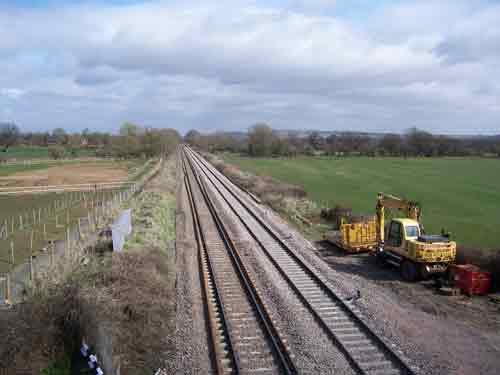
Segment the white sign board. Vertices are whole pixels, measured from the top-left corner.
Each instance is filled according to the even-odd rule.
[[[122,251],[126,236],[130,235],[132,230],[131,213],[131,208],[123,211],[120,215],[115,221],[112,226],[112,232],[113,250],[118,252]]]

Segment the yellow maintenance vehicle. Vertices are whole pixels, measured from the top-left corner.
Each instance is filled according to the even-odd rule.
[[[424,235],[421,223],[421,206],[416,202],[410,201],[379,192],[376,207],[377,256],[385,262],[399,267],[404,280],[414,281],[420,278],[426,278],[433,274],[445,273],[449,265],[455,261],[456,251],[456,243],[449,240],[449,236],[437,235]],[[405,217],[401,218],[393,218],[389,223],[385,223],[385,209],[396,209],[403,212]]]
[[[350,211],[345,211],[341,212],[337,211],[333,215],[335,218],[335,223],[334,230],[327,232],[323,237],[323,239],[333,244],[344,251],[351,253],[356,253],[375,250],[377,246],[377,233],[376,216],[369,216],[355,217],[351,215]]]

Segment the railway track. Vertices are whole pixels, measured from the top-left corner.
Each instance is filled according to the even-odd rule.
[[[187,193],[192,214],[198,248],[199,262],[208,317],[209,333],[215,365],[214,369],[217,374],[297,374],[296,370],[284,341],[272,323],[272,319],[264,304],[252,280],[241,261],[237,247],[229,237],[209,197],[202,177],[196,173],[191,161],[183,156],[182,163]]]
[[[360,317],[354,303],[345,301],[338,296],[327,284],[326,280],[309,265],[287,243],[287,239],[282,236],[262,218],[262,211],[257,207],[254,199],[233,184],[204,159],[189,148],[184,148],[184,154],[190,161],[195,171],[204,177],[205,181],[225,204],[227,210],[231,210],[272,263],[276,270],[291,288],[333,343],[345,356],[355,371],[360,374],[372,375],[387,374],[414,374],[413,370],[381,339],[368,327]]]

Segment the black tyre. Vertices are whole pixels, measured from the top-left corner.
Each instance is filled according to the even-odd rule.
[[[409,282],[413,282],[417,280],[418,276],[418,271],[416,265],[412,262],[408,260],[404,260],[401,264],[400,268],[401,270],[401,274],[404,280]]]
[[[385,254],[379,251],[377,251],[375,255],[375,261],[378,267],[379,266],[381,268],[388,268],[389,266],[388,262],[387,262]]]

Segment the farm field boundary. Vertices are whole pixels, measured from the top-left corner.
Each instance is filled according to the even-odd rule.
[[[498,212],[500,197],[500,161],[492,159],[439,158],[384,158],[352,157],[348,158],[302,157],[288,159],[268,158],[250,158],[233,155],[224,155],[224,160],[246,171],[262,176],[270,176],[280,181],[299,186],[305,190],[310,198],[320,206],[332,207],[336,205],[351,207],[358,213],[373,213],[377,193],[381,191],[419,201],[423,208],[423,221],[428,232],[439,233],[443,227],[448,230],[461,246],[488,249],[500,248],[500,216]]]
[[[23,290],[29,288],[34,279],[34,275],[42,273],[43,269],[50,268],[55,264],[54,257],[71,256],[77,242],[80,250],[83,241],[108,223],[107,219],[114,216],[123,203],[142,190],[145,184],[159,172],[164,161],[161,159],[153,166],[148,162],[149,171],[140,179],[122,189],[111,192],[103,192],[101,196],[94,199],[75,199],[75,207],[64,207],[68,202],[60,202],[58,208],[66,210],[66,222],[63,221],[55,228],[56,232],[49,237],[45,230],[46,223],[36,222],[36,216],[33,224],[25,230],[14,232],[10,238],[10,250],[5,241],[2,241],[0,257],[0,282],[0,301],[9,297],[16,296],[17,300],[24,294]],[[23,234],[24,245],[16,251],[13,240],[15,235]],[[39,242],[34,243],[33,238],[38,233]],[[70,209],[75,211],[70,217]],[[85,197],[85,193],[81,193],[80,197]],[[58,242],[59,248],[55,247]]]
[[[47,159],[43,158],[37,159],[10,160],[0,163],[0,166],[5,166],[28,165],[51,164],[75,163],[100,162],[112,162],[116,160],[112,158],[100,158],[94,157],[96,158],[84,158],[62,159]]]
[[[84,184],[51,185],[43,186],[12,187],[4,188],[0,188],[0,195],[12,195],[31,194],[55,192],[87,191],[99,191],[111,189],[115,189],[135,183],[132,181],[125,181],[110,182],[104,182]]]

